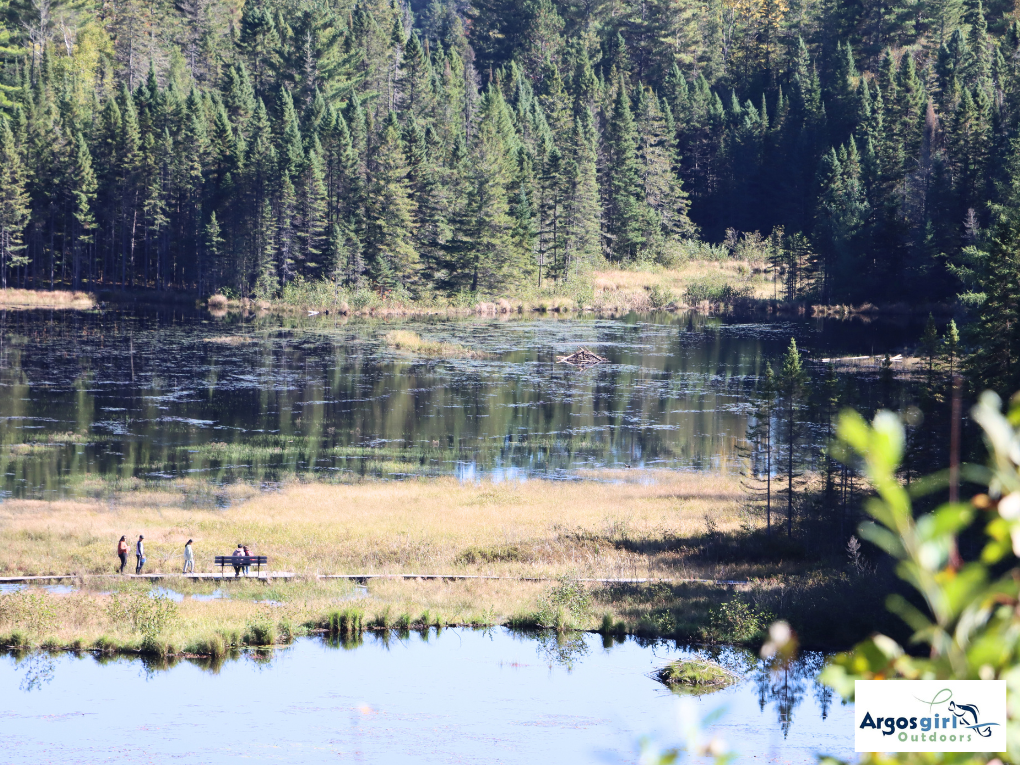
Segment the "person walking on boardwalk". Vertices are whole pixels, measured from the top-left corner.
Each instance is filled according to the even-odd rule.
[[[243,555],[242,545],[238,544],[236,549],[233,551],[232,556],[235,560],[234,559],[233,565],[235,572],[235,578],[239,576],[241,571],[242,567],[238,561]]]
[[[189,539],[184,548],[184,566],[183,573],[186,574],[190,572],[194,574],[194,556],[192,546],[193,540]]]
[[[128,545],[126,541],[126,536],[122,536],[118,542],[117,551],[120,562],[119,573],[123,575],[126,564],[128,549]]]
[[[135,575],[141,574],[145,561],[146,561],[144,551],[144,536],[140,535],[136,544],[136,554],[137,562]]]

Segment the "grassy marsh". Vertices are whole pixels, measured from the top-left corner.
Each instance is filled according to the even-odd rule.
[[[736,540],[747,534],[738,479],[718,474],[624,470],[599,473],[598,480],[461,483],[451,478],[332,485],[296,482],[271,491],[240,485],[230,490],[233,501],[223,508],[191,498],[187,483],[157,491],[141,488],[99,501],[8,500],[0,506],[0,576],[73,572],[79,578],[76,592],[62,596],[37,588],[0,595],[0,645],[99,646],[156,653],[210,655],[233,647],[281,642],[313,630],[330,630],[337,613],[355,608],[361,629],[406,629],[427,624],[597,630],[607,635],[630,634],[707,642],[757,643],[774,617],[789,618],[808,645],[840,645],[876,627],[865,619],[848,619],[846,611],[876,614],[883,592],[789,548],[743,556]],[[170,606],[157,631],[116,603],[162,601],[160,589],[140,580],[109,578],[117,563],[114,546],[122,533],[131,541],[145,534],[150,572],[179,572],[184,540],[194,538],[198,571],[213,571],[212,558],[242,543],[270,558],[272,570],[297,572],[293,580],[197,582],[174,578],[160,583],[186,597]],[[364,592],[345,581],[316,579],[325,573],[493,574],[511,578],[466,580],[370,580]],[[664,580],[647,584],[594,584],[582,579],[642,577]],[[739,586],[678,579],[747,580]],[[207,599],[217,587],[227,598]]]

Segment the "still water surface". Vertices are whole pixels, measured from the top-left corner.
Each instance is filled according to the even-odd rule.
[[[637,739],[648,734],[665,743],[676,741],[678,702],[648,674],[686,651],[663,643],[644,645],[632,639],[606,646],[598,635],[584,635],[560,645],[552,638],[521,637],[501,628],[485,631],[452,629],[423,637],[416,633],[385,641],[370,637],[357,648],[345,649],[308,637],[262,661],[248,657],[224,663],[216,674],[188,661],[160,671],[128,658],[101,664],[89,656],[32,654],[21,658],[0,656],[0,763],[215,762],[508,763],[519,764],[634,762]],[[719,658],[744,667],[748,680],[723,691],[693,700],[700,714],[725,706],[725,717],[711,729],[739,753],[739,762],[813,763],[820,752],[853,760],[853,706],[844,706],[813,679],[823,662],[820,654],[806,654],[786,672],[770,672],[745,655],[730,650]]]
[[[841,354],[900,352],[917,339],[917,325],[803,320],[759,323],[689,314],[594,318],[380,322],[329,317],[239,319],[194,311],[0,312],[0,492],[33,498],[102,490],[111,480],[193,477],[217,482],[235,480],[275,481],[300,472],[322,476],[434,474],[569,477],[581,469],[625,465],[696,469],[737,469],[736,450],[746,431],[749,393],[766,360],[779,358],[793,336],[810,358]],[[421,359],[388,348],[384,333],[398,327],[485,353],[481,359]],[[609,359],[609,363],[584,371],[555,362],[582,345]]]

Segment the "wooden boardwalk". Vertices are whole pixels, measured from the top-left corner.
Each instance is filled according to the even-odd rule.
[[[263,571],[260,576],[253,573],[236,577],[233,572],[198,573],[190,574],[170,573],[116,574],[76,574],[16,576],[0,577],[0,585],[5,584],[58,583],[65,580],[92,579],[131,579],[155,581],[182,579],[210,581],[241,579],[256,579],[263,580],[290,579],[295,577],[294,572],[269,572]]]
[[[264,572],[260,576],[253,573],[236,577],[232,572],[183,574],[178,573],[118,574],[82,574],[9,576],[0,578],[0,584],[43,584],[82,579],[132,579],[157,581],[184,579],[202,581],[219,581],[243,579],[267,581],[272,580],[289,580],[299,576],[293,572]],[[555,577],[543,577],[446,574],[371,574],[328,574],[314,575],[317,580],[342,580],[364,582],[375,579],[466,581],[479,580],[500,580],[530,582],[554,582],[559,580]],[[749,581],[702,579],[696,578],[642,577],[638,578],[577,578],[578,582],[597,584],[649,584],[660,583],[669,584],[698,583],[730,586],[747,585]]]

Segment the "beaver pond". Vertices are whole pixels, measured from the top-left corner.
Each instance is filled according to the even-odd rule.
[[[26,311],[0,313],[0,489],[8,496],[46,498],[73,493],[100,494],[119,481],[190,477],[219,483],[235,480],[274,482],[299,473],[342,479],[357,475],[392,477],[424,474],[568,477],[588,468],[622,466],[736,470],[749,412],[749,394],[767,359],[777,360],[794,336],[809,360],[835,355],[899,353],[917,341],[921,326],[890,321],[785,320],[759,323],[689,314],[563,319],[496,318],[387,322],[363,319],[217,316],[196,310],[147,309],[82,312]],[[473,357],[428,358],[390,347],[384,337],[395,327],[469,350]],[[558,363],[556,358],[584,346],[608,360],[585,370]]]
[[[154,763],[259,761],[293,763],[344,761],[371,763],[582,763],[635,762],[637,739],[648,734],[664,744],[676,743],[678,706],[684,702],[651,677],[654,670],[693,651],[671,643],[612,639],[582,632],[571,637],[519,635],[501,627],[482,631],[462,629],[367,636],[363,643],[342,645],[315,638],[300,638],[292,646],[261,653],[242,653],[219,664],[184,660],[170,666],[133,659],[43,652],[0,656],[0,740],[4,741],[3,763],[95,763],[119,761],[123,756]],[[725,715],[709,729],[738,753],[738,762],[814,763],[820,753],[853,760],[853,709],[814,680],[825,657],[807,652],[785,670],[771,669],[749,652],[725,648],[711,656],[740,674],[741,682],[714,693],[683,698],[701,715],[723,706]]]

